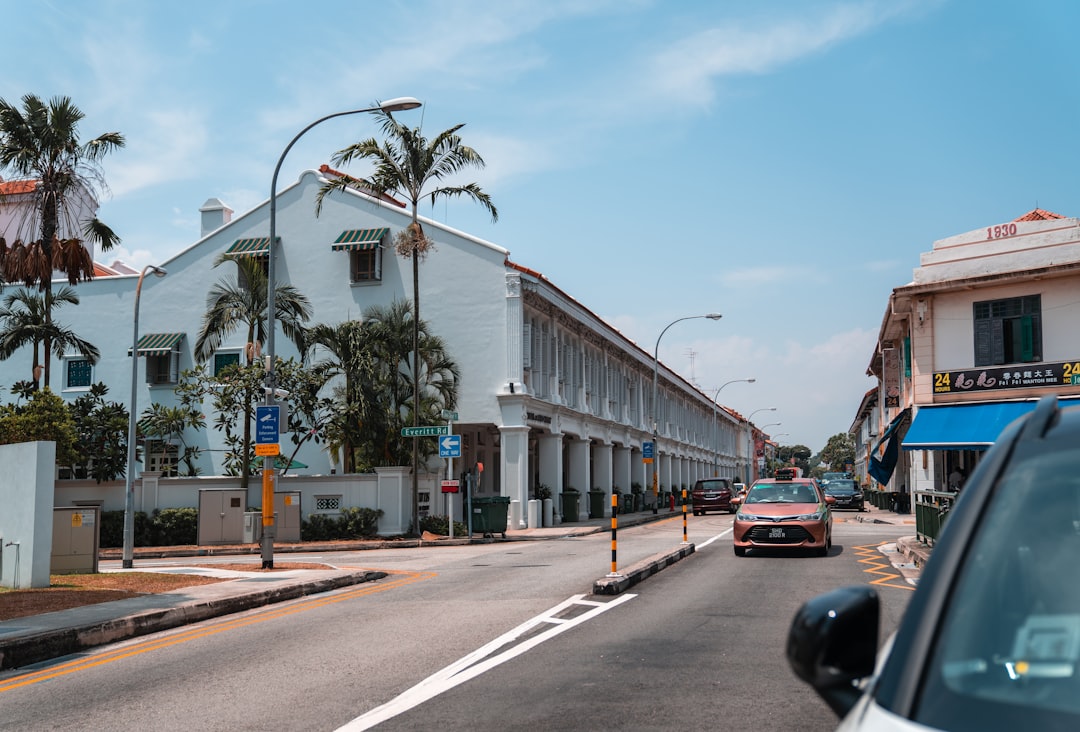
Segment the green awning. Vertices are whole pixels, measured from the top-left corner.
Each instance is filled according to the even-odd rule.
[[[380,228],[345,230],[335,241],[332,246],[332,251],[370,250],[378,248],[381,244],[382,239],[389,233],[389,227]]]
[[[269,252],[269,237],[257,237],[253,238],[244,238],[236,240],[225,252],[226,255],[235,255],[252,256],[267,255]]]
[[[138,352],[140,356],[154,355],[164,355],[178,349],[178,345],[185,338],[185,333],[181,332],[179,333],[156,333],[146,334],[140,337],[137,344]],[[130,347],[127,352],[130,357],[131,352]]]

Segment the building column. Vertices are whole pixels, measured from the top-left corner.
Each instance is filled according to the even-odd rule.
[[[502,495],[510,497],[511,501],[518,501],[517,525],[508,527],[514,529],[526,528],[526,508],[529,500],[528,469],[528,444],[529,428],[522,426],[504,426],[499,428],[501,452]],[[508,524],[513,515],[512,511],[508,516]]]
[[[600,442],[593,446],[591,451],[592,473],[591,490],[602,489],[605,494],[604,511],[603,516],[610,517],[611,513],[610,506],[613,482],[612,481],[613,472],[612,465],[612,444]]]
[[[631,475],[632,471],[631,460],[631,447],[618,445],[613,447],[613,457],[612,461],[613,467],[612,481],[614,486],[618,486],[622,493],[626,494],[630,493],[632,480]]]
[[[643,491],[652,489],[646,483],[646,465],[644,462],[642,452],[640,447],[633,447],[629,450],[631,454],[630,458],[631,476],[630,480],[631,488],[635,482],[640,486]]]
[[[563,487],[571,487],[577,490],[580,496],[577,517],[571,517],[572,520],[580,521],[587,517],[588,509],[588,492],[590,488],[590,442],[586,439],[575,437],[567,439],[568,485]]]
[[[553,519],[556,525],[562,522],[561,501],[563,466],[563,436],[559,434],[541,434],[538,438],[537,450],[538,456],[538,474],[540,483],[551,489],[553,502]]]

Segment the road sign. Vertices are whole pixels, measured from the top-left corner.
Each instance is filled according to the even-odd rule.
[[[443,436],[449,434],[449,427],[446,425],[441,425],[437,426],[427,426],[403,428],[400,436],[407,437]]]
[[[459,480],[443,480],[441,483],[441,493],[459,493]]]
[[[280,452],[280,443],[257,443],[255,446],[255,456],[277,456]]]
[[[455,411],[443,409],[441,412],[441,418],[452,421],[458,421],[459,417],[458,413]]]
[[[461,456],[461,435],[446,435],[439,438],[439,454],[440,458],[456,458]]]
[[[256,444],[275,444],[279,443],[280,406],[275,405],[256,406]]]
[[[654,458],[654,442],[650,441],[644,441],[642,444],[642,454],[643,458],[650,459]]]

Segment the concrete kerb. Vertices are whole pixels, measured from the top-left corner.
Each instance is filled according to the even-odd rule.
[[[695,552],[695,545],[690,543],[670,552],[663,552],[644,559],[624,569],[615,576],[609,576],[596,580],[593,585],[592,594],[597,595],[615,595],[623,592],[654,574]]]

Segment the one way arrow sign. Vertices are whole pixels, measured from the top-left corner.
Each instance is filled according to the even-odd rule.
[[[439,454],[440,458],[456,458],[461,456],[461,435],[446,435],[439,438]]]

